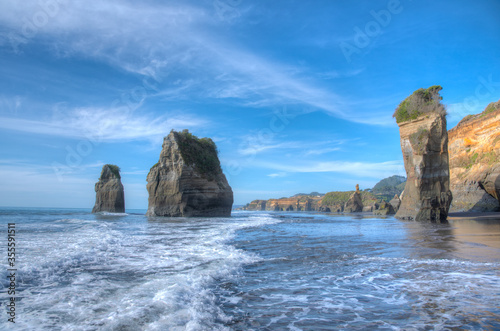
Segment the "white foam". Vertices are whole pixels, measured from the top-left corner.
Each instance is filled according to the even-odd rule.
[[[134,226],[136,232],[123,231],[118,222],[70,219],[57,220],[43,225],[40,230],[24,237],[23,260],[19,266],[19,274],[23,284],[22,299],[20,306],[24,310],[17,326],[26,329],[51,328],[64,325],[66,329],[77,330],[97,329],[104,330],[178,330],[226,329],[223,325],[232,319],[222,311],[213,292],[214,287],[220,279],[232,279],[243,264],[256,262],[261,259],[256,255],[245,252],[227,244],[237,230],[274,223],[274,219],[261,215],[242,218],[195,220],[176,223],[148,222],[140,219]],[[234,304],[240,299],[232,298]]]

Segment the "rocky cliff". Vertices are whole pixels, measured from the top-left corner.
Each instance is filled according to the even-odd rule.
[[[122,183],[121,184],[120,168],[115,165],[107,164],[103,166],[99,180],[95,185],[96,199],[95,205],[93,208],[92,213],[102,212],[125,213],[124,189]]]
[[[453,196],[451,211],[500,211],[500,101],[489,104],[482,113],[475,115],[468,115],[455,127],[448,132],[449,138],[450,166],[450,179]]]
[[[434,86],[428,89],[420,89],[416,91],[399,105],[394,115],[399,126],[400,136],[405,168],[407,175],[407,180],[399,209],[396,214],[396,218],[411,220],[433,222],[446,222],[449,209],[452,199],[452,195],[449,189],[449,172],[448,139],[444,107],[440,103],[441,98],[438,94],[442,87]]]
[[[230,216],[233,202],[233,193],[220,166],[215,143],[209,138],[198,138],[185,130],[181,132],[172,131],[164,140],[158,163],[152,167],[147,177],[147,188],[149,195],[147,216],[191,217],[204,216]]]
[[[359,185],[357,184],[356,186],[356,190],[350,197],[344,206],[344,212],[350,213],[357,212],[362,212],[363,210],[363,204],[361,196],[361,193],[359,189]]]
[[[251,202],[246,206],[245,210],[264,211],[266,210],[267,201],[265,200],[255,200]]]
[[[344,208],[350,197],[357,192],[353,191],[336,191],[325,194],[320,194],[316,192],[309,194],[297,194],[289,198],[285,198],[264,200],[255,200],[240,208],[240,210],[259,211],[265,210],[270,211],[316,211],[340,213],[344,212]],[[372,193],[364,191],[359,191],[358,193],[361,200],[361,205],[370,206],[370,210],[365,211],[372,211],[378,208],[377,197]]]
[[[276,199],[270,199],[266,202],[266,206],[265,210],[272,211],[310,211],[317,210],[317,203],[319,199],[314,199],[307,196],[300,196],[296,197]]]

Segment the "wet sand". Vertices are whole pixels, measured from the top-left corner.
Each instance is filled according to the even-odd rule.
[[[451,221],[462,220],[487,221],[496,220],[500,222],[500,212],[456,212],[454,213],[449,213],[448,218]]]

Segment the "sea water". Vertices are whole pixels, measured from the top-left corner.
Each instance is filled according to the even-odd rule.
[[[91,214],[89,209],[26,209],[2,208],[0,214],[2,283],[0,329],[29,330],[381,330],[500,330],[500,221],[454,221],[447,225],[425,224],[398,221],[392,217],[352,216],[302,213],[235,212],[228,218],[149,218],[140,210],[119,214]],[[16,270],[15,295],[8,294],[7,231],[8,223],[15,224]],[[7,302],[15,296],[15,324],[9,321]]]

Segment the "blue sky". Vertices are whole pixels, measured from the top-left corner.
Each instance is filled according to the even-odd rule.
[[[235,204],[243,204],[254,199],[289,196],[299,192],[352,190],[358,182],[363,190],[383,178],[395,174],[404,175],[398,128],[391,114],[399,102],[418,88],[439,84],[443,86],[442,95],[448,108],[448,128],[453,127],[464,115],[480,112],[490,102],[500,99],[500,1],[394,1],[255,1],[243,0],[157,1],[71,1],[67,0],[13,1],[2,0],[0,8],[0,206],[92,207],[95,199],[94,186],[103,164],[112,163],[121,166],[127,208],[147,208],[146,174],[159,157],[163,137],[172,129],[188,129],[199,137],[210,137],[217,143],[224,171],[234,192]]]

